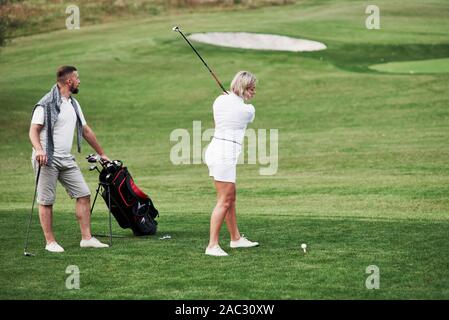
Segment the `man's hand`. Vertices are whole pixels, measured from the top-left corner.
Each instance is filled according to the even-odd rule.
[[[104,162],[104,161],[111,162],[111,160],[104,154],[100,155],[98,156],[100,156],[100,160]]]
[[[44,150],[40,150],[35,152],[35,158],[38,162],[40,166],[43,166],[47,164],[48,159],[45,151]]]

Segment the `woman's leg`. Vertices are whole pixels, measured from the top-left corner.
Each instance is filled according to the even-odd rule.
[[[240,239],[240,235],[237,224],[236,213],[236,189],[234,184],[234,200],[231,205],[231,206],[228,211],[225,218],[226,219],[226,223],[229,233],[230,233],[231,241],[236,241]]]
[[[213,211],[211,216],[210,227],[210,239],[209,243],[208,248],[211,248],[218,244],[219,234],[223,221],[228,212],[235,200],[235,184],[230,182],[226,182],[214,181],[217,194],[217,203]]]

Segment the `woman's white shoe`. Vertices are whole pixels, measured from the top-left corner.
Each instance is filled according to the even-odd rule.
[[[239,240],[233,241],[230,242],[230,247],[232,248],[236,248],[253,247],[258,246],[259,244],[258,242],[254,242],[250,241],[242,235]]]
[[[205,254],[207,255],[216,256],[228,256],[228,255],[224,250],[223,251],[219,245],[215,245],[214,247],[210,248],[206,248]]]

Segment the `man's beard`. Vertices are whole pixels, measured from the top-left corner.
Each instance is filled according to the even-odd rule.
[[[71,87],[70,90],[72,94],[77,94],[79,92],[79,88],[78,87],[74,88],[76,87]]]

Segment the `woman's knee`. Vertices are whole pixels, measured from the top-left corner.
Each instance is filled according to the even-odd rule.
[[[218,200],[218,204],[227,210],[228,209],[229,209],[234,205],[235,201],[235,196],[233,196],[232,194],[221,198]]]
[[[223,209],[227,211],[227,210],[231,208],[232,204],[232,202],[224,200],[220,201],[218,201],[218,205],[223,208]]]
[[[235,192],[235,187],[232,185],[231,187],[229,183],[223,184],[218,184],[217,189],[218,195],[218,199],[217,204],[227,210],[233,206],[235,202],[236,193]]]

